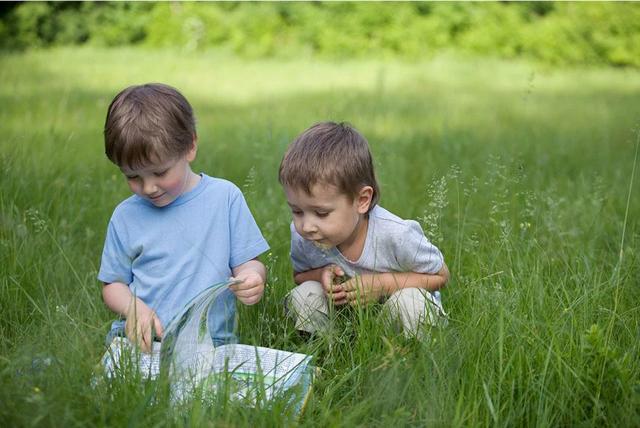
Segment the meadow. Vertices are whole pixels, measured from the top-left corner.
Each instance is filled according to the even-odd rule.
[[[279,426],[287,424],[326,426],[640,426],[640,214],[638,152],[640,133],[640,73],[631,69],[591,68],[556,69],[527,63],[439,56],[424,62],[371,61],[244,60],[216,51],[192,53],[132,49],[61,48],[0,55],[0,426]],[[133,381],[91,386],[91,376],[104,350],[104,337],[114,316],[104,307],[96,278],[107,223],[115,205],[130,194],[122,175],[104,156],[102,129],[109,100],[124,86],[157,80],[178,87],[195,107],[200,146],[194,169],[238,183],[272,250],[262,258],[269,270],[269,285],[261,304],[239,310],[241,342],[313,354],[320,371],[306,412],[297,420],[280,402],[254,409],[222,400],[209,407],[197,400],[180,408],[173,407],[157,385]],[[320,120],[349,121],[369,138],[382,190],[381,205],[403,217],[420,221],[428,237],[443,251],[452,276],[442,298],[450,317],[449,327],[433,331],[424,341],[406,339],[381,326],[375,308],[360,308],[339,319],[334,334],[307,342],[297,336],[282,307],[282,299],[293,284],[288,256],[290,215],[277,180],[278,164],[288,143],[303,129]]]

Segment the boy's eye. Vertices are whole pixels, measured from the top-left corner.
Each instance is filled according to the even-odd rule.
[[[316,212],[316,215],[319,217],[323,218],[328,216],[329,214],[329,212],[319,211],[321,212]]]
[[[158,177],[164,176],[168,171],[168,168],[167,170],[159,171],[158,172],[154,172],[154,175]]]
[[[128,181],[129,180],[133,180],[139,177],[136,175],[125,175]]]

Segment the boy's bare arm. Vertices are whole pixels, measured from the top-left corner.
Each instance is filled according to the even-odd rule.
[[[450,273],[445,263],[442,267],[436,274],[427,274],[411,272],[395,273],[374,274],[373,282],[379,281],[387,296],[398,290],[404,288],[422,288],[429,291],[436,291],[445,286],[449,279]]]
[[[321,282],[322,280],[323,271],[327,268],[325,267],[327,266],[323,267],[301,272],[294,272],[293,275],[294,282],[298,285],[306,281],[310,281],[311,280]]]
[[[154,311],[139,298],[134,296],[126,284],[118,282],[104,284],[103,289],[103,298],[106,305],[113,311],[126,318],[125,331],[128,338],[133,342],[138,344],[143,352],[150,352],[151,350],[154,335],[161,338],[163,333],[163,326]]]
[[[448,282],[449,276],[449,272],[446,264],[444,264],[440,271],[434,274],[425,274],[413,272],[395,272],[364,274],[338,285],[334,285],[334,290],[332,296],[336,305],[347,304],[345,303],[371,302],[378,301],[381,297],[390,295],[403,288],[421,288],[430,291],[435,291],[440,289]]]
[[[133,295],[126,284],[118,282],[112,283],[104,283],[103,290],[102,288],[103,299],[107,307],[114,312],[124,317],[126,317],[129,306],[133,299]]]

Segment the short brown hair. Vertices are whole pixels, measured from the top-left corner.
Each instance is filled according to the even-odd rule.
[[[105,151],[108,158],[118,166],[140,167],[181,156],[189,151],[196,136],[195,120],[192,108],[184,96],[177,89],[163,84],[153,83],[128,87],[120,92],[113,100],[109,106],[104,127]]]
[[[363,186],[371,186],[373,190],[372,201],[369,210],[373,208],[379,199],[379,189],[375,175],[372,158],[367,140],[355,129],[347,123],[321,122],[307,129],[294,140],[287,150],[281,162],[279,172],[279,181],[284,186],[303,189],[310,195],[312,186],[318,183],[326,183],[336,186],[342,193],[354,198]]]

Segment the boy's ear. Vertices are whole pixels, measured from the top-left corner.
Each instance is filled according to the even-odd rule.
[[[363,186],[360,190],[356,196],[356,206],[359,214],[364,214],[368,212],[370,207],[373,196],[373,188],[370,186]]]
[[[192,146],[189,150],[187,154],[187,161],[190,162],[194,161],[197,153],[197,137],[194,133],[193,141],[192,142]]]

